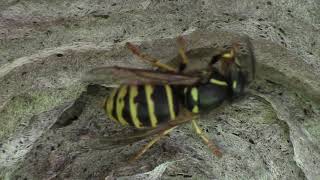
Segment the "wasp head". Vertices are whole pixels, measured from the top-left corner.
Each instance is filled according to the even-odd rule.
[[[255,76],[255,57],[253,51],[252,45],[248,37],[246,42],[248,53],[246,54],[240,54],[240,47],[239,43],[234,43],[232,47],[229,49],[213,57],[210,63],[215,66],[220,74],[225,78],[228,84],[232,97],[236,97],[241,96],[244,92],[245,87],[252,82]]]

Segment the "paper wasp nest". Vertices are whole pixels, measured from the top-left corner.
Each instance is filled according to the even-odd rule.
[[[277,1],[247,1],[239,2],[215,1],[199,1],[190,3],[183,1],[158,1],[142,0],[131,2],[115,2],[87,1],[73,2],[61,1],[57,3],[46,1],[41,4],[34,2],[25,3],[20,1],[3,3],[0,9],[0,177],[11,179],[163,179],[193,178],[198,179],[320,179],[320,121],[320,90],[319,35],[318,30],[319,6],[315,0],[307,4],[300,4],[294,0],[282,5]],[[138,44],[142,51],[171,64],[178,55],[175,38],[182,33],[187,41],[188,54],[194,67],[203,65],[211,56],[215,49],[230,45],[233,41],[247,35],[252,39],[257,61],[257,77],[249,89],[259,96],[250,95],[226,107],[221,111],[203,115],[199,123],[208,136],[218,144],[224,155],[221,159],[215,158],[193,133],[187,124],[180,127],[149,150],[140,160],[133,164],[127,164],[126,159],[140,148],[146,141],[140,141],[131,145],[106,146],[103,150],[82,148],[84,143],[90,141],[95,144],[95,137],[116,135],[123,128],[106,119],[99,103],[110,91],[111,81],[104,86],[85,86],[80,81],[81,75],[92,68],[113,65],[132,67],[151,68],[132,55],[124,46],[127,41]]]

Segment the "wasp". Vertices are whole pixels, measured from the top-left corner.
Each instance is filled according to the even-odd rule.
[[[197,123],[200,113],[217,108],[225,101],[231,101],[244,95],[245,89],[254,78],[255,72],[255,59],[252,45],[248,37],[246,43],[248,51],[248,58],[242,58],[238,56],[239,48],[239,44],[235,43],[229,48],[212,57],[206,68],[194,71],[185,71],[189,65],[189,59],[186,54],[186,41],[181,35],[177,39],[179,56],[181,57],[177,67],[162,63],[157,59],[141,52],[137,46],[131,43],[126,44],[128,48],[131,52],[142,60],[158,69],[153,70],[113,66],[98,68],[93,69],[86,74],[86,80],[110,78],[110,76],[115,80],[119,81],[120,86],[114,89],[104,102],[104,109],[108,117],[124,126],[132,126],[137,129],[144,131],[137,137],[153,137],[150,142],[143,147],[131,160],[136,160],[140,157],[154,144],[181,124],[189,122],[193,125],[195,131],[214,154],[219,157],[222,155],[220,150],[207,136],[201,129]]]

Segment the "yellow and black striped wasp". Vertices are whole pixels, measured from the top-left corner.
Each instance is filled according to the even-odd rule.
[[[84,79],[89,82],[99,79],[110,78],[109,76],[121,82],[119,88],[115,88],[106,99],[104,104],[104,108],[108,117],[124,126],[129,125],[142,130],[144,132],[139,135],[127,138],[144,137],[153,137],[153,139],[140,150],[131,160],[135,160],[145,153],[153,144],[166,135],[179,125],[187,122],[191,122],[196,132],[215,155],[221,156],[220,150],[208,138],[198,125],[197,120],[199,117],[199,113],[214,109],[221,105],[224,101],[233,99],[243,96],[245,88],[254,78],[255,72],[255,59],[251,42],[247,37],[246,42],[249,58],[241,58],[238,56],[239,46],[236,42],[231,48],[213,56],[206,69],[189,72],[185,72],[186,68],[189,64],[189,60],[186,54],[185,41],[180,35],[177,41],[180,58],[179,66],[175,67],[161,63],[159,60],[141,52],[138,47],[128,42],[127,45],[128,49],[142,60],[158,68],[154,70],[120,67],[116,66],[97,68],[92,70],[87,73]]]

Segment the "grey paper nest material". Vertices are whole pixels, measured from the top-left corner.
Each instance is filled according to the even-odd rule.
[[[318,32],[319,6],[316,1],[303,6],[293,1],[284,6],[276,1],[250,3],[252,1],[229,4],[225,1],[188,3],[180,1],[175,2],[147,1],[100,4],[94,1],[89,2],[51,3],[49,7],[44,7],[35,2],[24,4],[20,2],[1,5],[0,27],[4,34],[0,34],[1,42],[0,79],[0,176],[12,179],[101,179],[107,178],[134,179],[177,179],[182,178],[209,179],[320,179],[320,122],[319,41]],[[202,117],[201,126],[225,153],[222,159],[216,159],[194,134],[187,125],[181,126],[147,152],[140,160],[133,164],[127,164],[127,159],[140,148],[144,141],[128,145],[109,146],[101,150],[83,148],[83,144],[99,145],[95,138],[103,135],[107,137],[119,132],[121,128],[106,118],[98,103],[108,94],[109,89],[99,86],[86,86],[80,83],[80,78],[83,73],[95,67],[114,65],[150,68],[133,57],[120,41],[124,40],[139,44],[145,52],[167,61],[176,58],[177,54],[175,42],[176,35],[181,33],[181,29],[187,29],[186,36],[191,61],[201,63],[210,58],[212,51],[208,51],[208,47],[222,47],[240,36],[240,32],[251,36],[257,57],[258,73],[257,79],[249,90],[260,96],[250,95],[240,101],[225,107],[221,113],[213,112]],[[180,11],[182,16],[168,16],[160,19],[161,15],[172,11]],[[278,17],[273,17],[280,12],[285,13]],[[132,40],[138,36],[140,41]],[[303,31],[295,27],[304,27]]]
[[[64,90],[49,88],[44,89],[36,86],[29,86],[34,90],[25,92],[21,96],[38,98],[42,97],[33,95],[37,92],[55,92],[44,96],[45,100],[54,95],[54,100],[46,100],[50,106],[41,106],[47,111],[36,112],[25,126],[18,128],[13,136],[3,144],[2,165],[7,170],[13,170],[12,177],[63,178],[82,178],[116,176],[129,176],[151,170],[161,163],[172,161],[162,176],[168,178],[175,176],[186,176],[210,178],[229,177],[229,178],[242,177],[288,178],[299,179],[308,176],[312,179],[318,176],[319,163],[319,135],[316,129],[319,112],[319,90],[319,83],[311,73],[313,69],[287,53],[284,48],[265,42],[254,41],[258,62],[258,77],[251,89],[262,97],[249,96],[241,101],[226,107],[222,113],[208,115],[203,117],[201,122],[202,126],[217,143],[224,153],[223,159],[214,158],[205,146],[193,135],[188,126],[184,126],[173,132],[171,136],[152,148],[141,160],[131,165],[126,164],[127,158],[137,151],[143,142],[136,143],[131,146],[122,146],[108,147],[101,150],[82,149],[82,143],[89,141],[94,141],[96,136],[111,136],[120,129],[112,121],[106,121],[99,103],[109,91],[105,88],[97,86],[90,86],[85,90],[80,89],[69,91],[74,87],[81,87],[77,75],[95,66],[140,62],[132,59],[131,55],[122,44],[107,48],[97,47],[88,48],[91,53],[77,53],[81,48],[69,50],[72,57],[67,56],[64,61],[55,56],[59,61],[54,61],[49,58],[39,59],[40,62],[52,61],[57,63],[48,67],[57,68],[59,64],[67,66],[67,60],[71,70],[76,66],[68,59],[77,59],[78,68],[70,72],[69,78],[74,78],[73,84],[66,84],[65,91],[69,93],[68,100],[64,97],[63,93],[53,94]],[[222,46],[230,43],[232,39],[239,38],[238,35],[220,32],[207,33],[195,32],[186,36],[191,62],[201,61],[210,58],[208,48],[213,45]],[[147,48],[150,54],[160,54],[168,59],[175,59],[175,38],[162,40],[144,42],[140,45]],[[23,68],[30,77],[41,74],[41,69],[34,69],[34,64]],[[103,52],[106,61],[89,57]],[[5,104],[4,108],[8,108],[20,98],[18,97]],[[36,111],[37,103],[43,103],[31,99],[29,103]],[[52,72],[43,72],[42,78],[53,76]],[[6,78],[15,77],[15,72],[9,72]],[[55,78],[59,78],[59,72],[55,71]],[[55,98],[62,98],[61,103]],[[2,110],[3,114],[10,112]],[[283,71],[280,67],[286,67]],[[76,99],[73,103],[72,98]],[[20,161],[22,157],[26,158]]]

